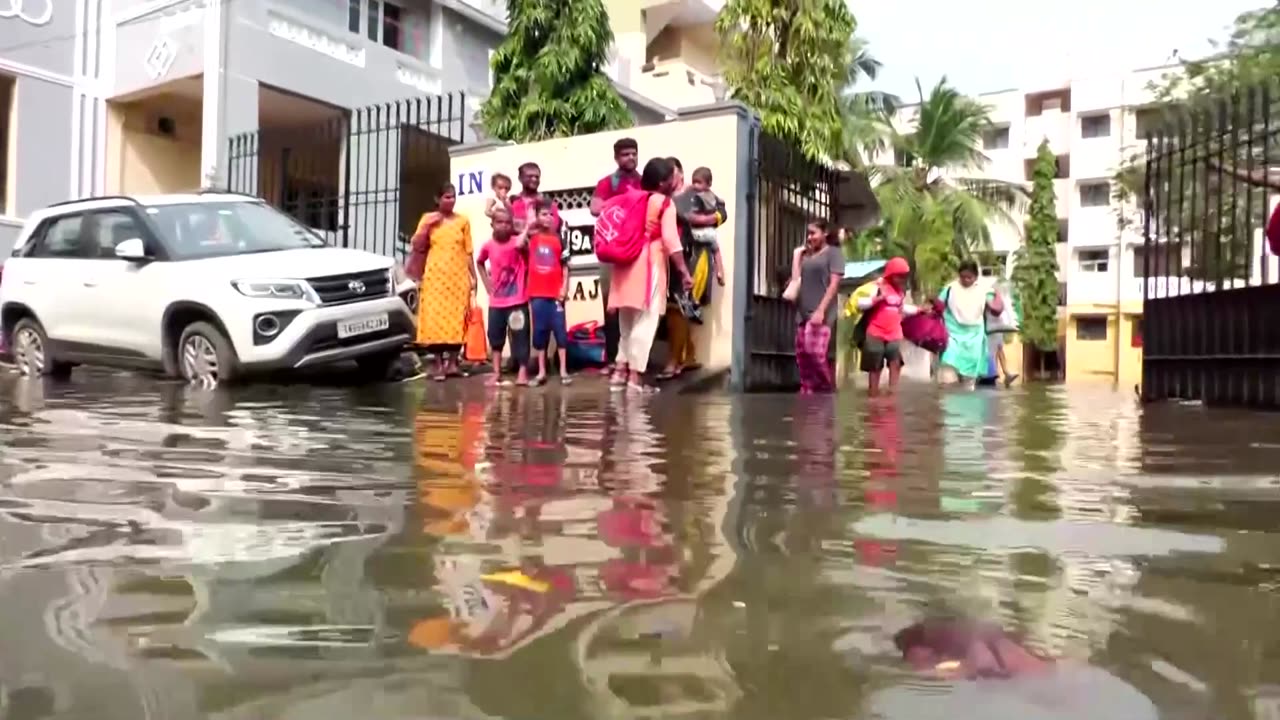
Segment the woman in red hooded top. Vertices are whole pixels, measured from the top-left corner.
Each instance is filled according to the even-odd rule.
[[[907,303],[906,286],[910,271],[907,261],[900,257],[893,257],[886,263],[883,275],[878,283],[875,295],[858,301],[858,307],[867,317],[866,338],[861,350],[861,368],[869,376],[868,389],[871,396],[877,395],[879,391],[881,371],[887,366],[889,370],[889,386],[891,390],[897,386],[902,368],[901,343],[903,339],[902,320],[904,316],[917,313],[917,308]]]

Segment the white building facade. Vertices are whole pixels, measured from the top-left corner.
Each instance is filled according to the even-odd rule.
[[[264,134],[255,159],[241,163],[239,187],[282,204],[293,198],[349,196],[362,190],[350,186],[335,167],[348,161],[360,109],[392,106],[359,141],[370,145],[400,143],[399,153],[367,147],[362,162],[385,158],[366,173],[436,189],[448,176],[448,154],[441,145],[476,139],[473,114],[492,86],[490,58],[506,33],[506,0],[24,0],[0,15],[0,253],[7,253],[26,214],[50,203],[97,193],[143,193],[188,190],[215,180],[229,183],[230,138],[265,131],[296,145],[327,124],[344,126],[339,138],[313,139],[284,163]],[[661,121],[671,112],[624,87],[622,93],[639,124]],[[406,124],[433,137],[417,152],[404,149]],[[401,116],[431,100],[425,119]],[[278,186],[264,189],[265,176]],[[284,165],[313,167],[283,171]]]
[[[1114,187],[1114,175],[1131,158],[1144,151],[1146,136],[1158,128],[1160,114],[1151,107],[1155,99],[1150,86],[1177,66],[1164,66],[1102,76],[1069,78],[1041,85],[980,94],[978,99],[990,106],[993,126],[983,138],[983,150],[991,162],[974,175],[1030,185],[1035,160],[1040,144],[1046,140],[1059,162],[1055,190],[1059,229],[1058,260],[1062,293],[1065,369],[1068,379],[1103,376],[1125,382],[1140,376],[1143,251],[1142,225],[1134,204],[1118,207]],[[1017,226],[997,225],[992,228],[993,248],[998,261],[993,268],[984,268],[984,275],[1009,277],[1013,255],[1022,243],[1024,218],[1017,218]],[[905,127],[914,121],[915,106],[902,109],[899,120]]]

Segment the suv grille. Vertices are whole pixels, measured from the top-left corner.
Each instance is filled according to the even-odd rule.
[[[362,301],[375,298],[385,297],[390,294],[391,274],[388,270],[371,271],[314,278],[307,280],[320,298],[322,305],[336,305]]]

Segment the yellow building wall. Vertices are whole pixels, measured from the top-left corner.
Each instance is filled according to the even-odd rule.
[[[654,3],[643,0],[605,0],[604,4],[609,17],[611,28],[614,33],[637,32],[643,32],[645,28],[643,12],[646,6]]]
[[[1124,305],[1118,319],[1114,306],[1082,306],[1069,309],[1067,319],[1066,346],[1066,378],[1068,382],[1105,380],[1126,388],[1141,382],[1142,366],[1142,348],[1133,346],[1135,327],[1141,323],[1141,303]],[[1083,340],[1078,337],[1077,324],[1080,317],[1106,317],[1107,335],[1105,340]]]
[[[1024,359],[1024,349],[1020,335],[1014,334],[1006,336],[1004,348],[1007,366],[1008,370],[1014,373],[1021,374],[1025,374]]]
[[[729,108],[722,114],[710,115],[629,129],[519,145],[476,146],[453,148],[450,173],[459,187],[457,211],[470,217],[476,253],[490,236],[490,225],[482,210],[492,174],[500,172],[513,178],[518,192],[517,167],[525,162],[536,162],[542,170],[541,191],[548,192],[594,188],[599,179],[614,171],[612,144],[622,137],[636,138],[641,154],[641,163],[656,155],[679,157],[687,173],[701,165],[713,169],[715,192],[729,203],[729,217],[720,230],[720,245],[727,283],[725,287],[714,287],[712,306],[703,311],[704,324],[693,329],[698,357],[710,370],[730,367],[734,322],[731,299],[736,260],[733,240],[738,220],[745,217],[745,208],[733,208],[739,184],[747,179],[738,177],[738,114]],[[570,299],[565,309],[569,326],[588,321],[603,322],[603,312],[599,296],[598,267],[576,265],[594,260],[594,256],[577,260],[571,272]],[[586,210],[572,211],[575,221],[563,207],[561,211],[569,228],[591,222]],[[483,305],[486,301],[482,287],[478,298]]]
[[[200,157],[201,126],[200,107],[198,103],[160,96],[154,99],[129,103],[109,103],[107,114],[105,191],[109,194],[155,194],[188,191],[199,187],[201,178]],[[176,120],[174,134],[167,136],[154,131],[157,118],[162,115]]]
[[[1141,304],[1136,302],[1136,308],[1126,306],[1122,308],[1121,325],[1119,336],[1120,351],[1118,382],[1122,390],[1141,384],[1143,351],[1142,347],[1133,347],[1135,327],[1140,333],[1142,317]]]

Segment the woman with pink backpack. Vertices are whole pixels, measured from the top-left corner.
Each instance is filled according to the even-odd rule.
[[[641,189],[624,192],[606,201],[597,220],[594,233],[594,249],[599,260],[612,266],[612,278],[607,311],[617,311],[619,320],[619,345],[611,387],[639,393],[650,393],[655,389],[642,381],[660,320],[665,313],[668,284],[668,260],[680,275],[685,291],[692,287],[693,281],[684,259],[676,221],[676,212],[670,197],[673,188],[674,166],[665,158],[653,158],[646,163],[641,176]]]

